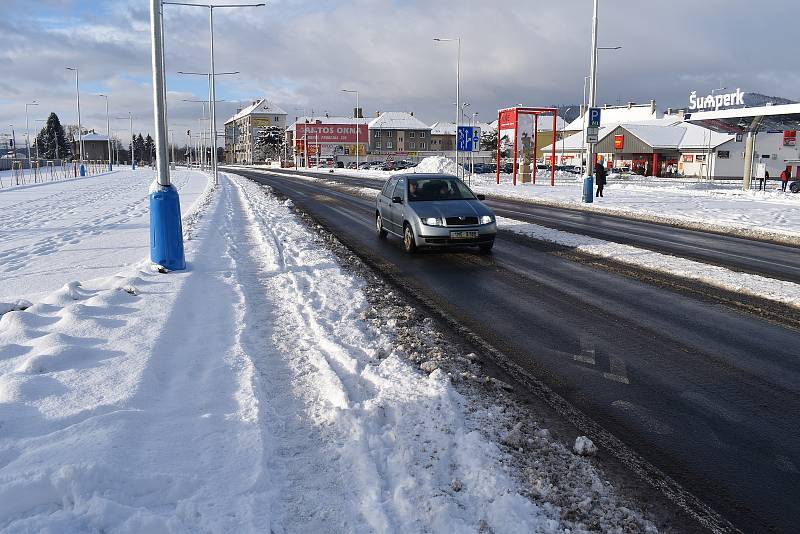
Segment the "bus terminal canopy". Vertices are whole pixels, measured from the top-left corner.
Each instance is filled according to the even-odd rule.
[[[746,134],[743,176],[743,190],[749,190],[751,178],[756,135],[760,132],[777,132],[789,130],[800,130],[800,104],[785,104],[787,105],[766,106],[686,113],[683,121],[704,127],[713,131],[731,134]]]
[[[785,105],[766,106],[687,113],[684,117],[685,122],[692,123],[720,133],[737,134],[743,134],[750,131],[754,133],[772,131],[800,130],[800,104],[789,104]]]

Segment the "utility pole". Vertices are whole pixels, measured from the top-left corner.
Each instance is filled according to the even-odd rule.
[[[155,123],[155,144],[157,177],[149,195],[151,235],[150,254],[152,262],[168,270],[185,270],[185,263],[179,198],[177,190],[170,182],[170,171],[168,161],[166,103],[166,89],[163,48],[163,16],[161,10],[161,0],[150,0],[151,29],[154,115]]]
[[[110,126],[109,107],[109,97],[104,94],[97,95],[105,98],[106,104],[107,128],[108,143],[109,157],[109,171],[113,170],[112,159],[111,134]]]
[[[354,114],[356,121],[356,170],[360,169],[360,144],[359,139],[360,125],[358,116],[360,111],[359,92],[360,91],[356,90],[342,89],[342,92],[349,93],[355,93],[356,97],[356,110]]]
[[[596,106],[597,74],[597,54],[598,50],[597,41],[598,17],[598,0],[594,0],[593,5],[592,34],[592,43],[590,67],[591,73],[591,79],[589,89],[589,98],[587,111]],[[584,202],[592,202],[593,198],[594,176],[594,143],[588,142],[586,157],[587,163],[587,175],[586,179],[589,183],[584,183]],[[585,130],[582,135],[586,135]]]
[[[66,69],[75,72],[76,86],[76,97],[77,107],[78,123],[79,145],[79,158],[80,176],[85,176],[84,155],[84,147],[82,131],[81,113],[80,104],[79,72],[78,67],[66,67]]]
[[[29,119],[28,106],[39,106],[38,102],[34,100],[30,103],[25,103],[26,125],[26,140],[27,156],[29,167],[29,177],[32,173],[32,163],[30,146],[29,125]]]
[[[439,42],[457,42],[456,82],[456,115],[455,128],[454,151],[454,157],[456,168],[456,176],[459,172],[458,167],[459,160],[458,147],[458,131],[461,111],[460,106],[460,68],[461,46],[461,37],[455,38],[434,38],[434,41]]]

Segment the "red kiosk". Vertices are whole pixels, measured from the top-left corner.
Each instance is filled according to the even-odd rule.
[[[501,131],[510,130],[514,131],[513,152],[513,185],[517,185],[518,155],[518,128],[520,115],[532,115],[534,119],[533,159],[534,167],[531,174],[533,183],[535,183],[536,175],[536,157],[538,137],[538,124],[540,115],[552,115],[553,124],[552,131],[551,178],[551,187],[555,183],[555,156],[557,137],[557,108],[525,107],[515,107],[498,110],[498,134],[496,164],[496,183],[500,184],[501,152]]]

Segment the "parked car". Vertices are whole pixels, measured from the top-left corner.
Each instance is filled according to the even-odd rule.
[[[390,178],[376,198],[375,225],[378,238],[385,238],[390,234],[402,238],[405,252],[412,253],[421,247],[477,246],[482,254],[489,253],[493,246],[497,231],[495,215],[483,202],[484,195],[476,195],[458,178],[445,174],[399,174]]]

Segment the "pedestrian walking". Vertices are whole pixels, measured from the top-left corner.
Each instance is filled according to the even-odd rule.
[[[782,171],[780,175],[780,179],[782,183],[781,189],[784,193],[785,192],[789,178],[790,171],[788,167]]]
[[[764,176],[759,178],[759,190],[767,191],[766,190],[766,183],[769,178],[769,172],[765,170]]]
[[[602,164],[598,162],[595,166],[595,173],[597,188],[596,197],[603,197],[603,190],[607,180],[607,173],[605,168]]]

